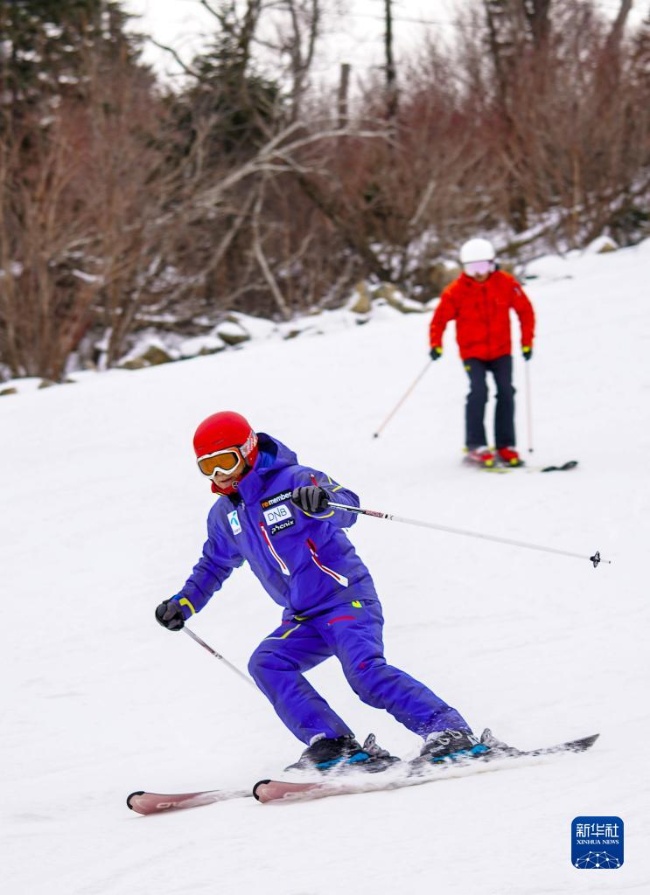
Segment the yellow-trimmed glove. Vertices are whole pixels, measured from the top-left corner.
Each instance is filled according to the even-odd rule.
[[[156,620],[164,627],[171,631],[180,631],[184,626],[184,617],[182,608],[177,601],[173,599],[163,601],[156,609],[155,614]]]
[[[522,355],[525,361],[529,361],[532,358],[533,350],[531,346],[522,346]]]
[[[436,361],[441,357],[443,352],[441,346],[435,346],[430,348],[430,357],[432,361]]]
[[[324,489],[317,485],[296,487],[292,493],[291,499],[293,503],[305,512],[313,514],[321,512],[327,508],[329,501],[329,495]]]

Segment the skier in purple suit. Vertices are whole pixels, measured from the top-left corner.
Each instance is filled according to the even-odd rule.
[[[379,770],[395,760],[370,737],[361,746],[352,731],[304,677],[304,673],[333,655],[339,659],[348,683],[363,702],[389,712],[407,728],[425,739],[421,754],[431,761],[486,751],[461,715],[423,684],[385,661],[382,636],[383,616],[373,580],[344,531],[356,522],[356,514],[328,508],[329,499],[359,507],[358,496],[335,482],[327,474],[299,464],[295,454],[275,438],[254,431],[241,415],[228,411],[213,414],[198,427],[193,440],[199,470],[211,480],[213,492],[220,495],[208,516],[208,536],[200,559],[180,592],[156,607],[157,622],[174,632],[180,630],[188,619],[203,608],[234,570],[246,561],[269,595],[283,608],[281,625],[264,639],[250,658],[248,670],[283,722],[307,748],[294,767],[317,768],[324,771],[341,764],[353,764],[368,770]]]

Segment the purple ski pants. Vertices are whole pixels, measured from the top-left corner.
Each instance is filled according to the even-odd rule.
[[[270,701],[279,717],[298,739],[307,744],[316,736],[337,737],[354,733],[304,677],[303,673],[332,656],[339,658],[345,676],[352,689],[364,703],[387,711],[410,730],[424,737],[431,732],[447,729],[470,729],[468,724],[456,710],[448,705],[424,685],[399,669],[387,664],[383,654],[383,616],[379,602],[355,600],[338,606],[322,615],[302,621],[286,620],[257,647],[249,662],[248,669],[258,686]]]

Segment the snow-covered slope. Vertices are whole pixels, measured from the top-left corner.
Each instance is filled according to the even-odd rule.
[[[543,259],[527,288],[538,313],[538,338],[527,385],[524,364],[516,358],[519,446],[532,463],[581,462],[573,473],[488,475],[460,466],[465,378],[449,331],[443,356],[376,440],[371,436],[426,364],[428,316],[389,314],[368,324],[139,372],[86,376],[78,384],[4,398],[0,403],[3,732],[2,741],[2,890],[10,895],[137,895],[188,893],[311,895],[435,892],[439,895],[650,891],[646,837],[650,816],[642,749],[650,734],[647,569],[650,375],[647,276],[650,242],[615,254]],[[261,697],[189,639],[163,631],[152,618],[155,604],[178,590],[199,554],[212,497],[192,462],[191,437],[197,422],[218,409],[236,409],[359,493],[364,507],[578,553],[583,559],[539,552],[362,517],[350,534],[374,576],[386,610],[386,655],[456,705],[478,730],[489,725],[500,737],[525,748],[600,731],[601,738],[591,754],[404,790],[291,805],[261,806],[251,799],[142,820],[127,810],[124,797],[133,789],[241,788],[278,771],[302,750]],[[198,634],[242,669],[256,643],[276,624],[277,610],[247,570],[239,571],[192,625]],[[619,815],[626,824],[626,864],[617,871],[580,871],[570,865],[569,827],[575,815]],[[348,689],[334,660],[310,676],[362,738],[371,729],[389,749],[408,756],[417,753],[419,741],[390,718],[361,704]],[[613,563],[594,570],[587,558],[597,547]]]

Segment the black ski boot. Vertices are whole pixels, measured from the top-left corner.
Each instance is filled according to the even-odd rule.
[[[479,756],[490,751],[489,745],[481,741],[469,730],[447,730],[440,732],[436,732],[429,734],[421,751],[420,758],[431,763],[455,761]]]
[[[380,747],[376,742],[374,734],[369,734],[362,747],[353,736],[343,736],[335,738],[328,738],[322,737],[314,741],[302,754],[297,762],[287,767],[286,770],[317,770],[323,773],[344,767],[372,772],[381,771],[399,759]]]

